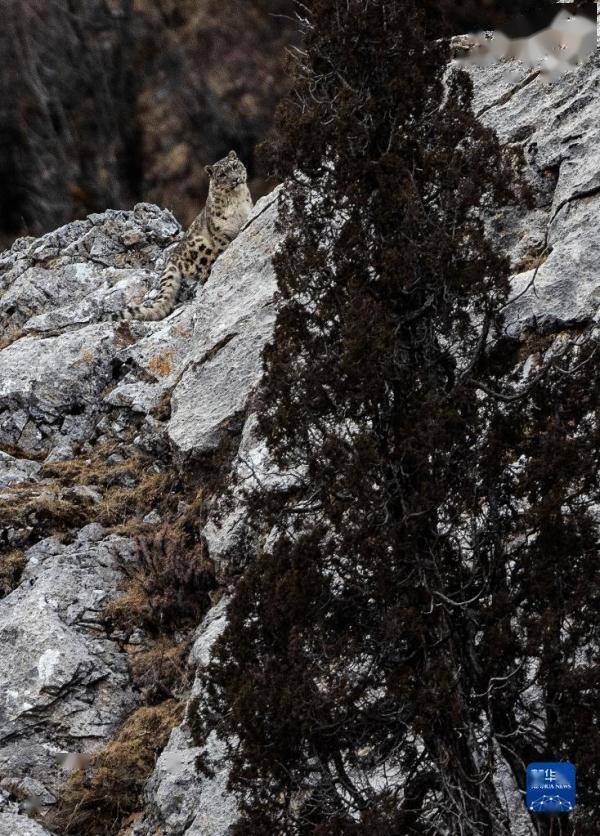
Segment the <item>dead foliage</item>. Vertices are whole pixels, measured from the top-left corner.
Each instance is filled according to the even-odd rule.
[[[21,547],[47,536],[63,534],[93,521],[108,527],[136,525],[140,533],[147,528],[140,520],[150,511],[158,507],[165,513],[177,503],[171,489],[178,479],[173,471],[158,472],[149,469],[153,461],[140,455],[129,459],[109,461],[110,454],[115,451],[116,445],[100,447],[91,457],[45,464],[39,474],[45,482],[12,486],[0,499],[0,529],[15,529],[21,533],[15,544]],[[91,487],[103,496],[99,502],[77,491],[78,487]]]
[[[114,739],[103,749],[92,757],[89,767],[73,773],[67,781],[56,808],[45,822],[58,833],[92,836],[111,836],[117,833],[130,817],[139,809],[144,785],[154,767],[157,757],[166,744],[172,728],[180,721],[182,712],[180,704],[174,700],[167,700],[159,705],[139,708],[127,719]]]
[[[10,328],[4,336],[0,337],[0,350],[6,348],[19,339],[23,336],[23,330],[19,328]]]
[[[122,525],[134,518],[140,518],[158,506],[163,506],[170,495],[172,485],[177,479],[176,475],[170,471],[158,472],[148,469],[155,464],[153,460],[141,454],[121,460],[110,460],[111,454],[117,452],[117,445],[103,445],[98,448],[90,458],[79,458],[62,462],[54,462],[44,466],[41,472],[42,477],[50,477],[63,485],[83,485],[98,488],[103,495],[102,501],[95,507],[94,519],[107,527]]]
[[[142,517],[162,502],[169,489],[170,481],[170,475],[151,473],[142,476],[136,485],[128,488],[113,488],[107,491],[102,501],[98,507],[98,519],[103,525],[111,526],[124,523],[134,517]]]
[[[0,530],[12,529],[18,532],[16,543],[21,547],[37,541],[45,537],[63,533],[86,524],[90,519],[90,508],[94,506],[90,499],[61,489],[55,485],[40,485],[13,486],[0,501]]]
[[[574,339],[583,334],[585,330],[585,323],[571,323],[564,331],[550,331],[546,333],[542,333],[532,328],[524,331],[519,347],[517,358],[518,361],[522,361],[533,355],[537,355],[541,358],[557,339],[563,337]]]
[[[137,652],[131,655],[130,662],[132,678],[135,686],[139,689],[143,703],[147,705],[154,705],[166,699],[170,699],[179,695],[182,688],[190,684],[191,673],[188,668],[186,662],[190,647],[190,643],[185,641],[178,644],[173,639],[166,637],[160,637],[150,649]]]
[[[522,259],[515,265],[514,270],[516,274],[524,273],[537,268],[544,264],[548,257],[549,251],[546,250],[541,252],[530,252],[524,255]]]
[[[4,443],[0,446],[0,450],[5,453],[18,459],[26,459],[36,461],[43,461],[48,454],[47,451],[39,450],[41,451],[26,450],[19,446],[8,443]]]
[[[157,510],[162,519],[172,520],[176,531],[191,533],[192,528],[197,528],[204,514],[204,495],[222,490],[223,480],[229,472],[236,441],[228,435],[218,452],[191,463],[184,473],[180,473],[168,460],[162,460],[158,471],[156,458],[140,453],[131,456],[117,443],[99,445],[89,457],[80,457],[70,460],[45,464],[40,472],[42,478],[50,479],[58,485],[66,487],[77,485],[95,488],[103,495],[102,501],[95,506],[94,519],[118,533],[131,536],[147,533],[148,527],[140,519],[152,510]],[[182,515],[178,509],[182,501],[188,504],[188,515]],[[199,484],[203,486],[202,490],[197,489]]]
[[[0,599],[9,594],[18,586],[26,561],[24,553],[19,550],[13,550],[4,555],[0,554]]]
[[[533,355],[543,356],[553,343],[556,338],[556,333],[542,334],[533,330],[525,335],[521,343],[520,343],[517,357],[519,361],[523,361]]]
[[[170,634],[177,630],[196,625],[210,604],[208,593],[216,586],[213,564],[206,558],[203,542],[192,543],[189,537],[173,526],[165,525],[152,536],[141,536],[136,539],[137,550],[134,565],[126,564],[122,567],[128,578],[124,594],[105,608],[105,616],[108,626],[130,633],[137,628],[141,628],[151,635]]]
[[[99,445],[89,457],[80,457],[65,461],[52,462],[44,465],[40,474],[44,478],[52,478],[60,485],[70,485],[74,484],[92,486],[103,488],[126,484],[128,480],[137,479],[148,465],[148,459],[141,456],[134,456],[118,461],[109,461],[110,456],[118,452],[118,444]]]

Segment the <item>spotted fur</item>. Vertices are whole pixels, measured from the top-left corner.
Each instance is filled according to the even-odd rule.
[[[209,192],[205,207],[190,226],[185,236],[172,253],[160,280],[160,291],[158,297],[150,303],[127,307],[122,311],[113,315],[113,319],[160,320],[169,315],[175,306],[183,278],[197,278],[202,284],[206,281],[215,260],[236,236],[247,219],[252,207],[252,200],[247,184],[247,171],[233,150],[227,156],[205,169],[209,176]]]

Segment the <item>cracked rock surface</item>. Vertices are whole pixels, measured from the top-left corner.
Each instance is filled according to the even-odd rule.
[[[508,249],[515,272],[512,283],[514,300],[506,312],[507,332],[518,337],[526,326],[542,331],[553,331],[572,324],[589,322],[596,317],[600,306],[600,228],[598,222],[600,210],[600,123],[598,117],[600,82],[600,54],[597,50],[585,64],[553,81],[546,82],[519,61],[502,61],[485,68],[470,69],[475,89],[474,111],[481,114],[482,121],[494,129],[502,142],[522,146],[525,155],[527,176],[534,188],[536,206],[532,211],[508,212],[493,220],[491,230]]]
[[[115,643],[107,638],[100,620],[102,605],[114,595],[122,576],[116,557],[125,558],[130,547],[126,539],[106,535],[101,526],[91,524],[81,529],[72,545],[63,545],[54,538],[43,540],[28,550],[26,566],[19,587],[0,602],[0,680],[3,684],[0,702],[0,784],[36,797],[43,803],[51,802],[62,779],[61,756],[71,752],[90,751],[110,735],[136,703],[129,686],[126,658]]]

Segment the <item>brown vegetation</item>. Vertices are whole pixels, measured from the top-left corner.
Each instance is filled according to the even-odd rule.
[[[544,264],[548,257],[549,252],[547,250],[540,252],[531,252],[526,254],[514,267],[514,273],[517,274],[526,272],[532,270],[534,270]]]
[[[48,453],[42,450],[36,451],[29,449],[26,450],[18,445],[4,442],[0,448],[1,451],[15,458],[29,459],[36,461],[43,461]]]
[[[14,486],[0,497],[0,531],[11,529],[17,533],[12,543],[24,547],[30,545],[45,537],[70,531],[75,528],[80,527],[89,521],[90,511],[93,506],[91,499],[82,497],[66,489],[62,490],[56,485],[30,485]]]
[[[154,467],[154,461],[148,457],[140,454],[119,460],[107,461],[110,455],[118,451],[117,445],[109,444],[98,447],[89,458],[80,458],[46,464],[41,471],[42,477],[51,478],[63,486],[79,485],[98,488],[102,495],[101,501],[94,507],[93,514],[94,520],[108,527],[121,526],[133,519],[139,523],[144,515],[158,507],[164,508],[171,500],[171,488],[178,480],[177,475],[169,470],[157,471]]]
[[[113,526],[124,523],[133,518],[139,518],[163,503],[168,494],[168,489],[170,482],[170,475],[162,473],[141,474],[136,484],[131,487],[112,487],[105,494],[98,507],[98,521],[109,526]]]
[[[0,598],[4,597],[14,590],[18,586],[25,564],[25,557],[23,552],[18,550],[13,550],[5,554],[0,553]]]
[[[140,455],[128,456],[120,456],[118,446],[115,442],[97,446],[89,457],[81,457],[68,460],[46,463],[42,469],[40,475],[45,478],[51,478],[62,486],[78,485],[96,486],[104,489],[123,484],[129,480],[139,478],[150,462],[149,457],[144,458]],[[107,461],[114,453],[118,456],[111,461]]]
[[[181,706],[174,700],[167,700],[159,705],[140,708],[127,719],[113,740],[104,748],[92,757],[88,768],[76,771],[67,781],[56,809],[47,820],[48,824],[62,834],[85,834],[89,836],[111,836],[118,833],[127,820],[139,807],[145,782],[151,773],[158,755],[164,747],[172,729],[181,718]]]
[[[172,373],[173,367],[173,351],[166,351],[153,357],[152,357],[148,363],[148,370],[155,375],[159,377],[165,377]]]
[[[202,542],[193,543],[174,525],[165,525],[153,535],[137,538],[137,550],[134,565],[123,564],[123,569],[128,578],[124,594],[105,608],[105,616],[108,624],[129,633],[139,627],[154,636],[196,626],[210,602],[207,594],[216,586],[212,564],[205,558]]]
[[[187,659],[190,649],[190,641],[177,642],[170,637],[160,636],[149,649],[130,652],[130,663],[133,683],[139,692],[142,703],[146,705],[153,705],[174,697],[181,695],[182,689],[190,685],[193,675],[187,664]]]
[[[14,327],[9,326],[8,330],[4,335],[0,337],[0,350],[6,348],[19,339],[23,336],[23,332],[21,328],[12,326]]]

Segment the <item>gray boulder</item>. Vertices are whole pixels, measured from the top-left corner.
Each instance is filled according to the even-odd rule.
[[[90,438],[101,407],[100,397],[102,391],[112,379],[111,360],[115,353],[114,330],[109,323],[86,325],[81,329],[42,339],[32,336],[23,337],[0,352],[0,444],[13,444],[32,451],[41,451],[67,439],[72,442],[84,442]]]
[[[41,466],[38,462],[25,459],[19,459],[0,450],[0,489],[14,485],[30,482],[35,482]]]
[[[172,214],[150,204],[138,204],[132,212],[110,210],[101,214],[90,215],[86,220],[73,222],[38,239],[18,239],[6,253],[0,255],[0,325],[13,330],[23,326],[29,330],[42,331],[67,325],[76,326],[93,320],[101,311],[100,306],[116,311],[123,303],[124,295],[143,291],[143,281],[149,277],[148,268],[153,268],[165,245],[171,243],[181,229]]]
[[[17,445],[26,451],[51,452],[53,448],[86,444],[95,437],[98,420],[114,406],[102,399],[114,389],[120,369],[127,358],[120,359],[121,350],[136,340],[132,333],[124,334],[109,321],[111,313],[129,302],[141,300],[158,282],[158,273],[165,258],[165,248],[180,234],[180,227],[171,214],[148,204],[138,204],[132,212],[110,211],[65,226],[38,239],[21,239],[0,257],[0,324],[6,336],[0,344],[0,445]],[[152,330],[135,323],[140,336]]]
[[[258,201],[243,233],[238,236],[216,263],[206,284],[194,303],[195,326],[191,346],[184,371],[173,393],[169,437],[179,451],[187,456],[197,456],[214,450],[219,444],[223,433],[241,431],[246,407],[261,378],[261,354],[273,331],[275,316],[273,300],[276,284],[271,261],[278,239],[274,227],[277,215],[277,192]]]
[[[506,310],[507,332],[517,337],[528,327],[541,331],[556,330],[574,323],[588,322],[596,318],[600,305],[600,238],[598,219],[600,204],[600,130],[597,89],[600,82],[600,56],[597,51],[583,66],[549,83],[519,61],[503,61],[484,68],[470,69],[475,89],[474,111],[481,114],[482,121],[494,129],[502,142],[522,146],[527,160],[526,174],[534,189],[537,207],[532,211],[510,211],[490,220],[490,232],[508,249],[515,272],[512,282],[513,300]]]
[[[40,824],[24,815],[8,812],[0,812],[0,836],[51,836],[50,832]]]
[[[0,678],[4,685],[0,697],[0,786],[16,787],[42,804],[53,803],[57,789],[65,778],[60,766],[65,756],[74,752],[90,752],[105,742],[136,704],[130,685],[126,654],[107,637],[101,619],[102,607],[116,595],[123,576],[119,565],[131,555],[131,545],[127,539],[107,535],[99,525],[89,525],[81,529],[72,545],[64,545],[53,538],[42,541],[27,551],[27,563],[19,587],[0,601]]]

